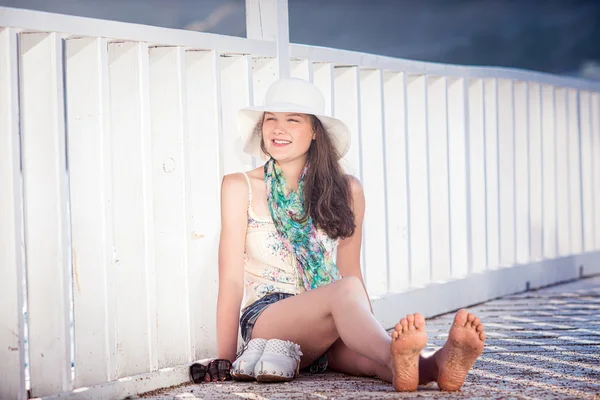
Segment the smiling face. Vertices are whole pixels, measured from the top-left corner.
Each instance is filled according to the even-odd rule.
[[[264,115],[262,125],[262,136],[265,150],[275,159],[280,162],[293,160],[306,157],[314,136],[312,129],[312,121],[310,116],[306,114],[275,112],[276,113],[266,112]]]

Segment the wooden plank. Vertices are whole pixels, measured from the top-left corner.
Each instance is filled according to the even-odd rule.
[[[514,82],[514,91],[515,147],[515,186],[516,250],[516,263],[522,264],[527,263],[530,259],[530,231],[529,227],[530,211],[530,202],[529,197],[530,186],[529,181],[530,177],[529,168],[529,103],[528,99],[529,91],[527,82]]]
[[[530,261],[534,261],[541,260],[543,256],[543,228],[544,222],[543,217],[544,197],[543,199],[542,159],[541,89],[540,85],[536,83],[530,83],[528,99],[529,107],[529,154],[530,200],[530,219],[529,223],[530,231]]]
[[[407,139],[409,199],[411,220],[409,229],[410,247],[411,287],[424,285],[430,282],[431,252],[428,179],[429,181],[427,130],[427,76],[422,75],[408,77],[407,93],[408,141]]]
[[[401,73],[384,72],[384,121],[386,174],[388,238],[389,292],[398,292],[408,288],[410,281],[410,249],[408,232],[409,227],[408,178],[407,150],[406,145],[407,136],[406,83],[406,75]]]
[[[581,164],[579,111],[578,98],[578,91],[570,88],[567,95],[567,109],[569,152],[568,156],[569,184],[569,221],[570,229],[569,233],[571,250],[572,254],[580,253],[583,248],[582,200],[581,181]]]
[[[222,112],[223,134],[222,138],[221,155],[224,169],[222,173],[226,174],[249,170],[253,167],[252,157],[243,152],[243,143],[237,128],[236,119],[236,114],[239,109],[253,104],[253,96],[252,67],[250,58],[247,56],[234,56],[232,57],[222,57],[220,64],[221,68]]]
[[[313,82],[322,92],[325,98],[325,114],[333,116],[334,106],[334,83],[335,77],[333,65],[328,63],[313,63]]]
[[[468,273],[471,263],[470,211],[469,186],[469,141],[468,87],[466,79],[448,79],[448,99],[447,103],[448,113],[449,194],[450,206],[451,270],[451,276],[455,278],[464,276]]]
[[[32,33],[20,35],[21,118],[24,207],[28,297],[28,326],[31,391],[33,396],[42,396],[72,389],[70,329],[70,269],[67,215],[67,191],[63,97],[63,56],[61,39],[55,33],[45,34]]]
[[[146,44],[125,42],[108,44],[110,109],[112,141],[113,200],[114,264],[113,280],[116,299],[115,319],[117,343],[115,351],[117,378],[125,377],[156,369],[156,324],[154,299],[154,246],[153,205],[151,173],[152,152],[150,135],[148,49]]]
[[[179,47],[154,47],[149,50],[150,106],[152,146],[151,174],[153,183],[154,219],[154,262],[156,287],[147,289],[154,291],[156,323],[156,345],[157,367],[162,368],[178,365],[190,360],[192,356],[191,352],[189,287],[188,246],[186,182],[185,137],[185,121],[187,110],[184,93],[185,81],[185,65],[184,50]]]
[[[436,281],[446,281],[451,274],[450,205],[450,191],[455,188],[449,187],[449,169],[447,90],[447,81],[445,77],[427,77],[427,135],[429,180],[428,184],[431,251],[431,280]]]
[[[516,225],[515,202],[515,153],[516,149],[515,142],[515,120],[514,90],[512,80],[502,79],[498,81],[498,166],[499,186],[500,254],[500,265],[514,265],[516,258],[516,238],[515,229]]]
[[[291,60],[290,63],[290,76],[306,80],[312,82],[314,81],[314,77],[313,66],[312,61],[306,60]]]
[[[469,161],[470,203],[472,246],[472,251],[471,255],[472,261],[469,272],[477,272],[485,270],[487,266],[487,226],[486,175],[486,152],[484,92],[484,80],[470,80],[468,97],[469,115]]]
[[[385,184],[387,176],[385,153],[386,144],[383,122],[384,109],[383,98],[383,76],[381,70],[361,70],[360,74],[361,140],[361,159],[363,163],[363,179],[362,183],[366,200],[366,206],[364,222],[363,246],[362,251],[365,259],[366,279],[367,288],[370,295],[375,296],[383,295],[388,292],[389,276],[387,228],[387,193]]]
[[[592,153],[593,167],[592,177],[594,183],[593,187],[594,211],[595,243],[594,250],[600,250],[600,92],[592,92],[590,100],[591,133],[592,139]]]
[[[589,91],[579,91],[579,114],[581,161],[581,179],[583,234],[583,251],[590,251],[594,249],[595,245],[595,228],[594,224],[595,218],[594,198],[593,161],[593,147],[591,118],[591,95]]]
[[[223,163],[221,150],[223,131],[221,116],[221,58],[217,52],[187,52],[185,89],[187,110],[186,149],[187,180],[188,239],[189,297],[192,322],[192,351],[194,361],[216,355],[216,306],[218,287],[218,248],[220,229],[220,188],[223,171]]]
[[[557,219],[556,223],[558,244],[557,253],[560,256],[571,254],[569,218],[569,194],[570,190],[569,179],[569,144],[567,118],[567,90],[558,87],[555,92],[555,113],[556,135],[556,209]]]
[[[486,179],[487,245],[487,268],[496,268],[500,262],[500,225],[499,190],[499,145],[498,122],[498,84],[497,79],[484,79],[485,146]]]
[[[334,115],[346,123],[349,129],[351,134],[349,151],[341,161],[347,173],[355,176],[362,181],[363,177],[360,156],[360,149],[361,145],[360,136],[361,123],[360,94],[360,79],[358,67],[336,67],[334,71],[335,75],[334,80]]]
[[[66,78],[67,108],[70,205],[71,209],[71,231],[73,266],[74,338],[75,360],[75,388],[101,383],[116,378],[114,348],[116,339],[113,321],[115,306],[113,283],[114,275],[113,242],[111,141],[108,96],[108,55],[107,44],[104,39],[83,38],[67,40],[66,45]]]
[[[0,331],[0,374],[2,381],[0,388],[0,399],[27,399],[25,387],[25,353],[24,340],[23,289],[24,263],[22,242],[23,226],[21,183],[21,155],[19,130],[18,63],[17,33],[11,29],[0,30],[0,87],[4,88],[0,94],[0,159],[4,160],[0,169],[0,227],[0,305],[0,319],[4,327]]]
[[[555,105],[554,93],[555,89],[553,86],[543,85],[541,90],[542,104],[542,167],[543,189],[543,255],[546,258],[554,258],[557,254],[556,191],[556,146]]]

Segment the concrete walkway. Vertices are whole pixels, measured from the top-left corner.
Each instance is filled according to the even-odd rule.
[[[414,393],[394,393],[390,385],[376,379],[358,378],[332,373],[320,375],[303,375],[292,382],[283,384],[266,384],[227,382],[222,384],[186,385],[145,395],[149,399],[384,399],[418,397],[439,398],[499,398],[540,399],[561,398],[600,399],[600,276],[544,289],[506,297],[468,308],[479,316],[486,326],[487,338],[485,351],[468,376],[462,391],[455,393],[438,392],[436,384],[421,387]],[[436,349],[444,343],[453,315],[449,314],[427,320],[427,329],[429,337],[428,349]]]

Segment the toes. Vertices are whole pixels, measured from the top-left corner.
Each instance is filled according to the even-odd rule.
[[[413,330],[415,329],[415,325],[414,324],[415,320],[414,315],[410,314],[411,315],[408,315],[406,319],[407,319],[408,323],[408,328],[409,330]]]
[[[486,334],[484,332],[480,332],[479,335],[479,337],[482,342],[485,341],[486,337]]]
[[[415,315],[414,313],[415,319],[415,328],[418,329],[423,329],[425,326],[425,320],[423,316],[421,314],[417,313]]]
[[[460,309],[456,314],[454,320],[454,325],[457,326],[463,327],[466,325],[467,321],[468,312],[464,309]]]
[[[476,330],[478,333],[482,333],[484,330],[484,326],[485,325],[481,324],[477,326],[476,329]]]
[[[408,322],[406,318],[403,318],[400,322],[400,323],[402,327],[402,331],[407,331],[408,329]]]
[[[396,330],[395,329],[392,333],[391,337],[395,340],[398,339],[399,335],[399,332]]]
[[[474,314],[470,314],[470,312],[467,317],[467,321],[466,322],[465,327],[470,328],[474,326],[474,322],[476,317]]]
[[[400,322],[396,324],[394,328],[396,330],[394,331],[401,332],[402,332],[402,328],[403,329],[401,324]]]

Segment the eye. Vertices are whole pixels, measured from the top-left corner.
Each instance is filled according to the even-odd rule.
[[[297,123],[300,122],[296,119],[288,119],[288,122],[295,122]]]
[[[273,117],[268,117],[264,120],[269,121],[275,120],[275,118]]]

